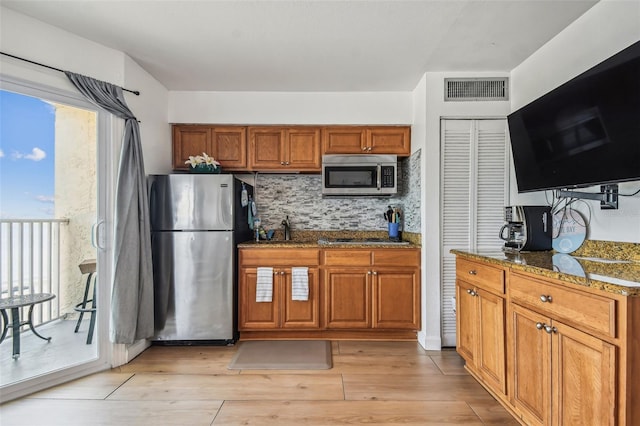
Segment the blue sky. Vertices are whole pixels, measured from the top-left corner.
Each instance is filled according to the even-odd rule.
[[[55,143],[54,128],[55,112],[53,106],[39,99],[0,90],[0,218],[54,218],[54,185]]]

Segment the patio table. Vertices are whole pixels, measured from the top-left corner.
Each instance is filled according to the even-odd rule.
[[[0,338],[0,344],[5,338],[10,327],[13,332],[13,358],[18,360],[20,353],[20,327],[24,325],[28,325],[32,332],[38,337],[44,340],[50,341],[51,337],[45,337],[39,334],[33,326],[32,319],[33,310],[35,305],[41,303],[54,299],[56,295],[48,293],[37,293],[33,294],[21,295],[0,299],[0,312],[3,321],[2,328],[2,334]],[[29,308],[27,320],[20,321],[19,314],[19,308],[29,306]],[[11,311],[11,324],[6,312],[9,308]]]

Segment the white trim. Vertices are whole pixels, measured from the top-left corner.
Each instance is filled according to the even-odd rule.
[[[440,336],[427,336],[424,332],[420,331],[417,336],[418,341],[421,346],[426,350],[430,350],[441,351],[442,347],[442,342]]]

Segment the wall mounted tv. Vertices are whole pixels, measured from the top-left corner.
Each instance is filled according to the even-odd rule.
[[[541,97],[509,115],[508,121],[515,171],[519,192],[572,188],[629,181],[640,180],[640,45],[639,41]]]

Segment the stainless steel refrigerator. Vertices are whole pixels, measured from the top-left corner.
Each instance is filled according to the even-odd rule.
[[[167,344],[200,344],[233,343],[237,338],[237,272],[236,243],[251,239],[252,233],[248,224],[248,207],[243,207],[241,199],[243,189],[251,196],[254,188],[231,175],[199,174],[173,174],[169,175],[149,175],[148,180],[149,190],[154,281],[155,334],[154,341]]]

